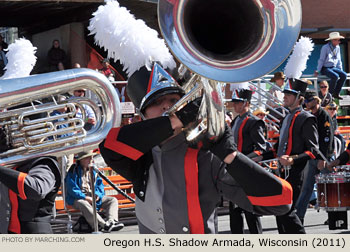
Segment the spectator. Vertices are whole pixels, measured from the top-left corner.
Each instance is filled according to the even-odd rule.
[[[81,65],[78,63],[74,63],[73,68],[81,68]]]
[[[5,71],[4,69],[8,62],[5,52],[2,50],[2,46],[0,43],[0,76],[2,76],[3,75]]]
[[[100,72],[106,76],[110,81],[114,81],[115,79],[115,72],[111,69],[110,65],[110,61],[107,59],[103,59],[101,63],[102,63],[103,66],[100,70],[99,68],[99,72]]]
[[[324,41],[330,41],[322,47],[320,55],[318,62],[317,70],[315,72],[315,76],[318,76],[319,73],[325,75],[331,79],[329,85],[329,91],[333,97],[339,99],[343,99],[339,95],[344,84],[346,80],[346,74],[343,70],[340,52],[340,40],[345,38],[338,33],[340,32],[330,32],[329,37]]]
[[[71,166],[65,179],[66,187],[66,196],[67,204],[71,205],[80,210],[91,227],[94,227],[94,212],[92,206],[93,201],[92,196],[89,164],[91,164],[94,154],[92,150],[88,152],[82,152],[77,155],[77,163]],[[118,221],[118,202],[117,198],[105,196],[104,187],[102,179],[93,170],[93,175],[95,179],[95,186],[96,206],[97,210],[103,209],[106,216],[107,222],[97,213],[96,217],[100,228],[107,232],[117,231],[123,228],[124,224]]]
[[[58,123],[56,127],[57,130],[63,129],[62,130],[69,127],[69,125],[68,123],[62,124],[66,119],[64,118],[60,118],[58,119],[53,121],[53,123]],[[53,117],[54,116],[60,115],[67,112],[67,107],[62,108],[57,110],[55,110],[49,115]],[[66,96],[62,95],[59,95],[57,100],[59,104],[61,104],[67,99]],[[64,138],[72,135],[74,133],[65,133],[63,134],[58,136],[58,138]],[[62,123],[59,123],[60,122]]]
[[[335,133],[338,129],[337,117],[338,105],[334,102],[332,102],[328,104],[325,108],[326,111],[328,112],[332,119],[333,130]]]
[[[60,44],[59,40],[55,39],[53,42],[51,49],[48,51],[48,55],[49,71],[56,71],[60,69],[58,69],[59,63],[62,63],[64,67],[64,65],[66,60],[66,54],[64,50],[60,48]]]
[[[338,155],[336,154],[339,154],[344,151],[346,146],[346,142],[344,138],[338,129],[337,117],[338,105],[334,102],[332,102],[326,106],[325,109],[329,114],[332,119],[332,123],[335,140],[334,143],[335,143],[335,147],[336,153],[335,157],[336,159]],[[336,139],[339,139],[339,144],[336,143]]]
[[[322,80],[319,84],[320,88],[320,92],[319,90],[318,95],[321,100],[321,107],[325,107],[332,102],[333,98],[331,94],[329,92],[329,86],[327,81],[326,80]]]
[[[265,111],[262,107],[259,107],[255,110],[254,110],[252,114],[262,120],[263,120],[266,125],[266,129],[265,130],[264,135],[267,140],[268,136],[268,131],[273,131],[278,132],[279,130],[277,127],[272,124],[267,122],[266,119],[266,117],[269,113],[269,111]],[[266,143],[268,146],[268,150],[272,148],[271,143],[267,141]]]
[[[0,35],[0,46],[3,48],[1,50],[7,49],[8,48],[8,44],[4,41],[2,35]]]
[[[260,119],[264,121],[267,114],[268,116],[269,112],[264,110],[262,107],[258,107],[258,108],[254,110],[252,114],[255,116],[256,116]]]
[[[57,68],[60,72],[61,71],[65,69],[65,68],[62,62],[59,62]]]
[[[70,126],[72,126],[67,123],[62,123],[64,122],[68,119],[66,118],[57,118],[59,119],[53,121],[54,125],[55,126],[57,131],[61,130],[62,131],[66,129]],[[51,117],[67,113],[67,107],[62,108],[57,110],[54,110],[50,115]],[[71,155],[66,155],[67,159],[67,164],[66,168],[68,168],[73,164],[74,158],[74,154],[69,154]],[[67,132],[69,133],[64,133],[57,136],[58,140],[60,138],[66,138],[71,136],[75,133],[71,132]],[[57,100],[58,104],[62,104],[67,98],[66,96],[62,95],[58,95]],[[58,159],[58,162],[60,166],[61,168],[63,164],[62,165],[61,159]],[[49,139],[54,140],[54,137],[50,137]]]
[[[267,110],[270,114],[271,115],[279,120],[283,118],[284,117],[280,115],[273,110],[276,110],[283,115],[285,114],[285,110],[281,108],[283,99],[283,94],[282,90],[281,90],[284,84],[285,76],[283,72],[276,72],[271,80],[271,82],[276,83],[270,88],[269,93],[275,98],[273,99],[269,99],[267,102],[268,105],[274,109],[267,108]]]
[[[83,107],[85,112],[86,121],[84,127],[86,130],[90,130],[96,123],[96,117],[94,111],[88,105],[84,104],[83,103]],[[84,97],[85,95],[86,89],[81,88],[83,89],[74,90],[73,92],[73,96],[76,97]],[[79,118],[83,118],[83,112],[82,112],[79,107],[76,116]]]

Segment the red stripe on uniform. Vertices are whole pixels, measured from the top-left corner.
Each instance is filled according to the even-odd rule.
[[[261,151],[254,151],[254,154],[255,152],[258,156],[262,155],[262,152]]]
[[[147,94],[151,91],[152,85],[153,75],[154,69],[154,65],[152,69],[152,70],[148,84],[147,90]]]
[[[291,186],[287,181],[280,178],[276,176],[281,182],[282,189],[282,193],[280,195],[268,196],[262,197],[248,196],[248,198],[253,205],[260,206],[276,206],[292,204],[292,201],[293,191]]]
[[[17,182],[17,186],[19,194],[19,197],[24,200],[28,199],[27,198],[25,194],[24,188],[24,184],[25,178],[27,175],[28,174],[24,173],[21,172],[18,177]]]
[[[11,213],[10,220],[8,228],[9,231],[13,233],[20,234],[21,232],[20,222],[18,216],[18,198],[16,193],[11,190],[9,190],[9,198],[11,205]]]
[[[188,212],[190,231],[191,234],[204,234],[204,225],[200,203],[199,199],[198,178],[198,167],[197,158],[199,149],[188,148],[185,157],[184,164],[185,178],[187,198]]]
[[[143,153],[136,149],[132,147],[117,140],[118,135],[121,128],[121,127],[117,128],[112,128],[108,134],[104,145],[105,147],[129,158],[133,160],[136,160],[140,158],[144,153]]]
[[[311,159],[316,159],[316,158],[313,154],[313,153],[309,151],[305,151],[304,153],[306,153],[309,157],[310,155]]]
[[[19,222],[18,211],[19,206],[18,203],[18,198],[17,194],[13,191],[12,190],[8,190],[8,194],[11,206],[11,212],[10,219],[9,223],[8,230],[9,231],[13,233],[19,234],[21,233],[20,220]],[[15,170],[18,168],[16,167],[12,168]]]
[[[249,118],[248,116],[242,123],[239,130],[238,135],[238,144],[237,144],[238,146],[237,147],[238,151],[242,152],[243,140],[243,128],[248,120]]]
[[[286,151],[286,155],[290,155],[292,150],[293,133],[292,135],[293,128],[296,118],[300,113],[300,111],[296,113],[293,118],[292,121],[291,125],[289,129],[288,142],[288,147]]]

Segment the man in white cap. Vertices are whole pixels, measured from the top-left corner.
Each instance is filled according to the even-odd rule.
[[[324,41],[330,41],[322,47],[320,55],[318,62],[317,70],[315,72],[316,77],[320,73],[330,78],[329,87],[329,93],[331,93],[333,97],[339,99],[343,99],[339,95],[344,84],[346,80],[346,74],[343,70],[341,58],[340,54],[340,50],[339,43],[340,45],[340,40],[345,38],[338,33],[340,32],[330,32],[329,37]]]

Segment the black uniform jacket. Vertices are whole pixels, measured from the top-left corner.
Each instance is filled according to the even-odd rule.
[[[317,153],[316,149],[319,147],[318,143],[318,139],[317,124],[315,116],[301,108],[297,108],[297,111],[288,129],[288,140],[285,144],[287,145],[285,154],[293,157],[294,162],[293,166],[294,166],[299,170],[294,172],[299,172],[303,169],[306,164],[307,160],[312,159],[316,159]],[[273,150],[263,154],[264,159],[271,159],[277,156],[277,150],[280,143],[280,138],[275,145]]]
[[[27,161],[12,169],[0,166],[0,180],[4,185],[10,189],[9,194],[11,200],[10,193],[17,198],[12,200],[11,199],[12,214],[18,215],[18,221],[22,223],[27,222],[35,221],[35,218],[47,217],[51,216],[55,201],[55,198],[61,184],[61,177],[57,162],[53,158],[47,157],[43,157]],[[9,231],[16,233],[20,232],[20,224],[11,218],[11,225],[12,231],[9,227]]]
[[[102,155],[108,165],[114,170],[133,183],[135,193],[139,199],[144,200],[149,173],[149,169],[153,161],[151,149],[164,141],[173,135],[173,131],[168,117],[160,117],[112,129],[109,133],[106,139],[99,146]],[[287,182],[276,177],[267,172],[250,159],[246,158],[243,154],[239,154],[233,162],[225,168],[231,176],[237,181],[242,181],[241,186],[251,201],[253,205],[268,205],[268,202],[263,202],[264,195],[275,196],[275,204],[280,205],[284,203],[278,199],[284,195],[288,194],[286,184]],[[258,186],[262,184],[269,184],[269,186]]]
[[[334,151],[334,134],[332,122],[332,119],[328,113],[322,108],[320,108],[316,113],[315,115],[317,119],[317,123],[319,138],[319,148],[323,155],[329,159],[332,155]],[[322,159],[319,156],[318,159]]]
[[[266,140],[264,136],[265,127],[265,123],[260,119],[248,113],[243,116],[244,118],[239,130],[238,135],[238,139],[236,140],[237,148],[239,151],[251,158],[260,155],[267,150]],[[239,116],[238,116],[231,122],[231,129],[236,121]]]

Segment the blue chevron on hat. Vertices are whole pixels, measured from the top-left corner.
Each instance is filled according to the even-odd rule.
[[[157,63],[153,64],[152,71],[148,71],[146,67],[142,67],[142,68],[131,75],[128,81],[127,90],[128,95],[136,107],[142,112],[143,112],[145,108],[158,98],[163,95],[176,93],[181,97],[186,93],[182,88],[169,73],[162,68],[162,66]]]

